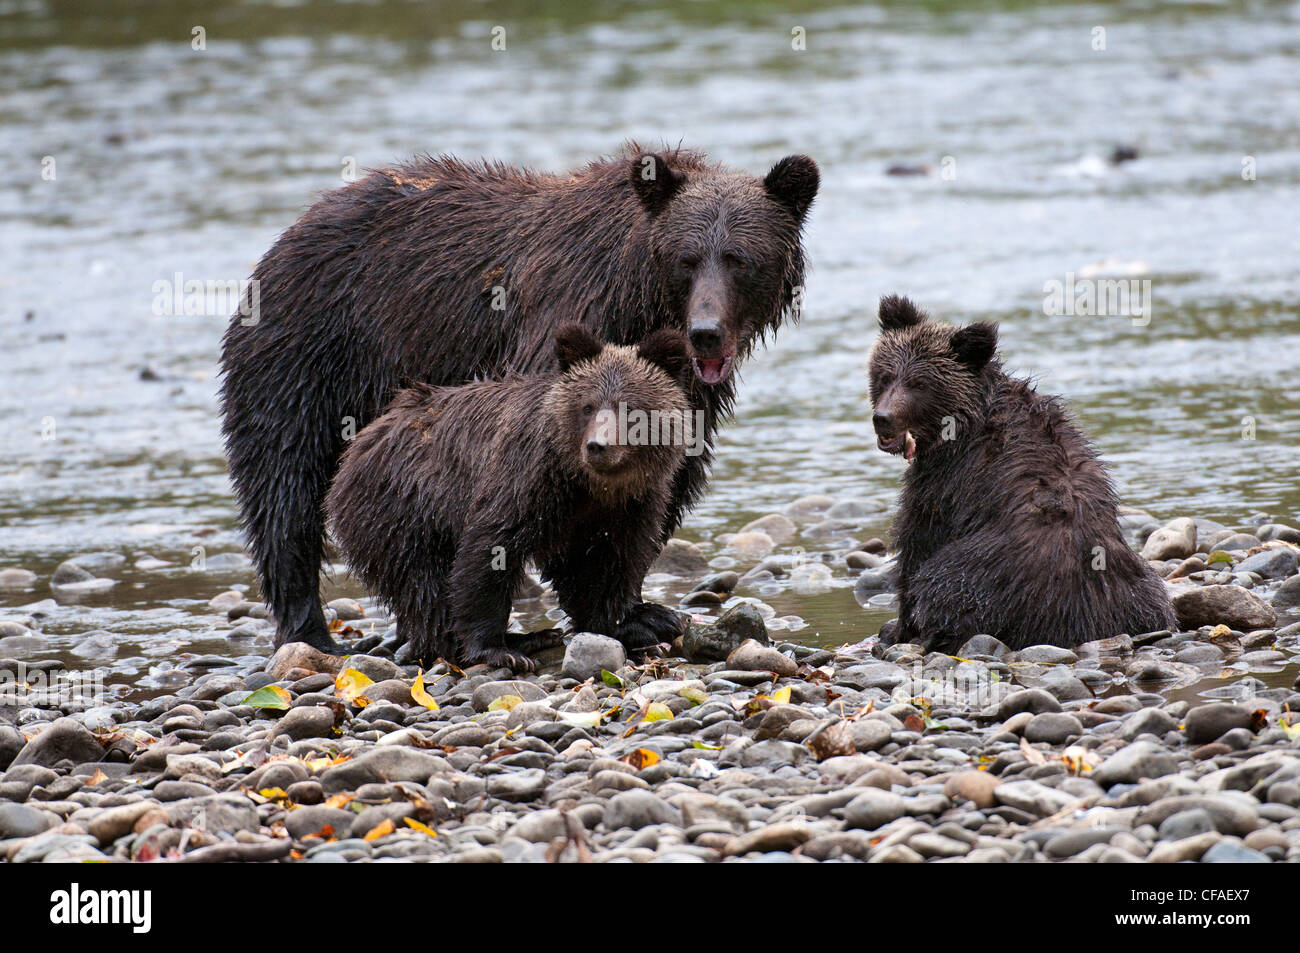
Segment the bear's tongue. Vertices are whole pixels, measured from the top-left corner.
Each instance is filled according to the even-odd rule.
[[[722,381],[725,372],[726,362],[724,358],[709,359],[695,358],[695,366],[699,377],[708,384],[716,384]]]
[[[911,464],[915,458],[916,452],[916,444],[914,439],[910,432],[907,431],[903,453],[907,462]]]

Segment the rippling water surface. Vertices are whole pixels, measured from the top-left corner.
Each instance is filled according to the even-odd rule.
[[[903,463],[876,450],[869,426],[863,370],[879,294],[903,291],[943,318],[998,320],[1008,366],[1067,398],[1108,459],[1124,499],[1163,518],[1191,514],[1249,528],[1259,513],[1294,525],[1299,518],[1300,227],[1300,3],[909,4],[821,9],[819,4],[561,4],[543,16],[530,4],[141,3],[112,0],[93,4],[0,2],[0,115],[8,172],[0,196],[0,328],[5,382],[0,398],[8,438],[0,446],[0,567],[26,567],[42,577],[32,590],[0,593],[7,615],[49,597],[48,576],[64,558],[101,550],[126,555],[111,591],[43,605],[44,653],[59,655],[100,629],[123,676],[187,650],[225,651],[226,622],[206,606],[217,591],[251,582],[241,549],[217,425],[215,363],[227,312],[191,316],[158,314],[156,281],[240,279],[318,192],[341,185],[343,173],[431,150],[559,169],[613,150],[626,138],[688,143],[731,165],[760,172],[789,151],[809,152],[821,163],[824,182],[806,233],[812,264],[805,317],[745,368],[736,422],[724,432],[712,490],[683,533],[706,543],[809,492],[886,503],[895,496]],[[1044,314],[1044,284],[1075,274],[1150,280],[1151,321]],[[836,645],[872,634],[889,611],[862,612],[838,563],[829,592],[771,595],[777,613],[807,620],[800,638]],[[885,509],[855,536],[887,535]],[[1136,147],[1137,161],[1110,164],[1116,145]],[[505,27],[506,51],[492,51],[495,26]],[[194,26],[206,30],[206,50],[191,49]],[[791,49],[792,28],[805,29],[806,50]],[[341,577],[328,594],[358,592]],[[925,174],[886,175],[898,163]],[[189,568],[200,545],[208,568]],[[172,565],[138,569],[144,556]]]

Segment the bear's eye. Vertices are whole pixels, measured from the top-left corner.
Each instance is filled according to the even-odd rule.
[[[731,253],[725,253],[723,257],[724,262],[727,266],[736,271],[741,272],[748,270],[749,264],[746,260],[735,254]]]
[[[589,404],[585,404],[582,408],[582,412],[584,416],[589,416],[594,413],[594,409],[593,405]]]
[[[682,269],[687,272],[693,272],[699,263],[699,258],[692,254],[683,254],[679,260],[679,264]]]

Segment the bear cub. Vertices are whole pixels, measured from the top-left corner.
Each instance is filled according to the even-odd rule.
[[[1134,635],[1175,626],[1174,612],[1161,579],[1125,542],[1118,524],[1116,493],[1096,452],[1057,398],[1036,393],[1028,381],[1007,376],[997,358],[997,325],[981,323],[959,328],[932,321],[906,298],[887,296],[880,303],[881,334],[870,355],[869,374],[874,427],[880,448],[909,460],[894,529],[899,554],[897,585],[900,615],[891,632],[882,631],[882,643],[910,642],[951,654],[975,634],[990,634],[1015,650],[1033,644],[1073,645],[1122,633]]]
[[[664,631],[682,632],[683,617],[669,608],[640,603],[640,583],[660,549],[660,534],[675,477],[691,447],[694,419],[680,381],[689,365],[684,334],[666,329],[651,334],[634,347],[606,346],[579,323],[559,327],[553,341],[560,372],[445,387],[414,385],[398,393],[380,417],[363,429],[346,448],[325,504],[333,535],[354,573],[393,610],[410,654],[428,665],[439,657],[463,666],[483,662],[528,671],[535,667],[530,654],[560,641],[557,629],[527,634],[507,633],[512,598],[531,559],[551,583],[575,630],[613,635],[635,654],[659,649]]]

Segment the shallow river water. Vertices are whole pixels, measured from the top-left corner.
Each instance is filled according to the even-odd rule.
[[[163,304],[176,280],[238,281],[318,192],[342,185],[346,173],[429,150],[559,169],[614,150],[625,138],[687,144],[753,172],[796,150],[819,160],[824,180],[806,232],[812,265],[804,318],[744,368],[736,421],[723,432],[712,489],[682,533],[728,561],[716,537],[812,492],[875,505],[854,538],[885,537],[903,463],[875,449],[863,373],[879,295],[901,291],[950,321],[997,320],[1007,365],[1067,399],[1108,460],[1123,499],[1164,519],[1186,514],[1249,529],[1262,519],[1300,522],[1300,293],[1300,3],[898,4],[828,8],[809,3],[558,4],[542,15],[532,5],[212,2],[145,5],[117,0],[80,4],[0,2],[0,119],[8,174],[0,194],[0,331],[5,384],[0,390],[0,567],[36,571],[34,587],[0,592],[0,617],[41,613],[41,642],[17,654],[103,666],[124,685],[188,652],[228,653],[229,624],[207,601],[230,586],[251,586],[218,432],[216,358],[229,309],[171,315]],[[809,642],[834,645],[867,638],[891,612],[862,609],[838,560],[828,589],[760,595]],[[1140,317],[1048,313],[1047,290],[1072,278],[1128,278],[1150,308]],[[118,582],[105,592],[50,601],[49,576],[61,561],[89,552],[118,552],[126,563],[97,572]],[[342,574],[325,594],[361,594]],[[809,554],[848,547],[800,538]],[[1113,164],[1116,146],[1135,148],[1136,160]],[[266,651],[264,638],[251,638],[234,652]]]

